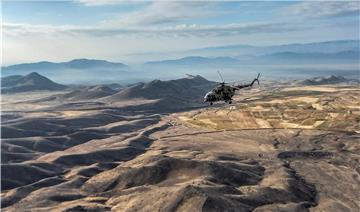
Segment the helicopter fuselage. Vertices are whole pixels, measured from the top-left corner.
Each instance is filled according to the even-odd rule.
[[[222,101],[227,102],[230,104],[232,103],[232,98],[235,94],[235,91],[238,90],[249,87],[252,87],[255,82],[259,82],[260,73],[258,73],[257,77],[253,79],[252,83],[247,84],[232,86],[228,84],[225,83],[220,73],[221,72],[218,72],[220,77],[223,82],[205,95],[204,97],[204,101],[210,103],[211,106],[214,102]]]
[[[233,87],[226,85],[221,85],[219,86],[218,86],[209,92],[204,96],[204,100],[205,102],[209,102],[211,104],[214,102],[223,101],[231,103],[232,99],[232,98],[235,94],[235,90]]]

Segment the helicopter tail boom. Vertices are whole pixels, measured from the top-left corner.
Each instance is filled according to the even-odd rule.
[[[236,86],[234,87],[238,90],[246,87],[252,87],[255,82],[258,82],[259,85],[259,81],[260,73],[258,73],[257,77],[254,79],[253,80],[250,84],[248,84]]]
[[[259,81],[260,73],[258,73],[257,77],[254,79],[250,85],[251,87],[253,85],[255,81],[259,84]]]

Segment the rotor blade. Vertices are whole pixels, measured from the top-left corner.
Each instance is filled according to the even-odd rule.
[[[259,72],[257,77],[256,80],[259,86],[259,82],[260,72]]]
[[[217,71],[219,75],[221,80],[223,81],[221,82],[225,82],[223,79],[222,75],[221,75],[220,71]]]

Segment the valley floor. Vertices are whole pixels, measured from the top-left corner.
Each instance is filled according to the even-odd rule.
[[[181,112],[164,114],[155,112],[129,110],[126,105],[116,105],[103,102],[69,102],[58,104],[22,103],[21,109],[14,99],[3,97],[2,128],[1,206],[3,211],[209,211],[360,211],[360,186],[360,89],[354,86],[276,87],[270,86],[246,91],[237,97],[235,105],[224,105]]]

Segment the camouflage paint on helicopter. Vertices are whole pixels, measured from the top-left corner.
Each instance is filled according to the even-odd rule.
[[[220,73],[219,71],[218,73],[222,81],[219,86],[216,87],[205,95],[204,100],[205,102],[209,102],[211,106],[214,102],[222,101],[227,102],[230,104],[232,103],[232,98],[235,94],[236,90],[240,90],[240,89],[248,87],[252,87],[255,81],[257,81],[259,85],[259,82],[260,72],[258,75],[251,83],[243,85],[235,86],[227,85],[229,84],[225,83]]]

